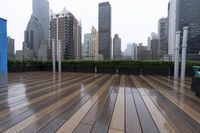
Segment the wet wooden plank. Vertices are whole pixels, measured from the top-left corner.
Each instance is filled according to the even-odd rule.
[[[167,83],[168,82],[164,81],[160,78],[150,76],[150,78],[151,78],[164,86],[170,91],[170,90],[172,91],[174,95],[179,95],[180,97],[184,97],[184,99],[188,99],[185,101],[187,101],[189,105],[195,104],[197,104],[193,106],[200,106],[200,99],[195,96],[190,89],[185,88],[183,85],[178,85],[177,87],[177,84],[172,84],[171,82]],[[200,107],[195,108],[198,110],[196,111],[200,111]]]
[[[105,78],[97,83],[95,84],[97,85],[93,85],[91,91],[82,98],[77,101],[76,101],[66,110],[61,114],[49,123],[44,128],[37,132],[44,132],[53,133],[57,131],[67,120],[69,120],[72,115],[74,115],[74,113],[88,101],[96,92],[103,84],[106,81],[110,78],[110,76],[106,76]]]
[[[156,96],[160,97],[159,101],[160,100],[163,100],[166,105],[180,120],[180,122],[178,124],[177,126],[176,121],[174,124],[175,126],[176,124],[175,128],[177,128],[180,130],[189,132],[198,132],[200,127],[199,123],[194,119],[182,110],[183,108],[184,107],[180,107],[180,104],[176,104],[173,100],[167,93],[163,93],[157,90],[159,89],[156,89],[161,87],[157,85],[152,81],[150,81],[150,80],[143,77],[144,81],[150,85],[150,86],[155,89],[152,89],[152,90]],[[182,127],[181,125],[181,120],[183,122]],[[184,124],[187,126],[186,128],[184,125]],[[182,128],[179,128],[177,127],[180,126],[180,127]],[[184,110],[187,109],[186,107]],[[184,106],[183,104],[182,106]],[[166,108],[165,110],[167,110]],[[171,118],[170,116],[169,118]]]
[[[103,108],[101,113],[99,117],[93,127],[91,133],[107,133],[108,131],[109,126],[112,116],[113,111],[115,104],[117,96],[119,89],[119,82],[118,85],[114,86],[113,85],[113,89]]]
[[[86,90],[78,90],[74,92],[68,96],[63,98],[59,100],[55,103],[47,107],[33,115],[23,121],[19,123],[13,127],[7,130],[6,132],[18,131],[18,132],[29,126],[30,124],[36,121],[41,119],[43,117],[56,109],[57,109],[62,106],[66,103],[70,104],[67,102],[71,100],[71,99],[75,99],[74,98],[79,96],[79,99],[81,94],[81,93]],[[31,130],[27,131],[26,129],[26,132],[32,132]],[[86,91],[88,88],[87,86]]]
[[[107,90],[103,95],[104,96],[101,96],[99,100],[91,109],[84,118],[73,132],[74,133],[80,133],[82,131],[84,133],[91,133],[89,132],[93,129],[92,128],[101,112],[103,107],[107,100],[113,88],[112,86],[116,86],[118,84],[119,80],[120,79],[116,77],[118,76],[114,76],[115,80],[111,87],[108,89]]]
[[[125,98],[126,96],[126,114],[125,112],[126,116],[126,125],[125,123],[126,127],[126,133],[142,133],[142,131],[140,123],[138,116],[137,110],[135,105],[135,101],[134,101],[130,87],[130,83],[127,81],[126,80],[127,84],[126,82],[127,86],[125,90],[126,92]]]
[[[157,127],[148,110],[144,102],[137,89],[136,87],[135,89],[135,85],[132,79],[129,79],[130,82],[131,80],[132,85],[132,89],[131,87],[132,92],[135,102],[135,103],[137,110],[138,114],[142,129],[143,133],[159,133],[159,131]]]
[[[102,95],[109,87],[112,83],[113,82],[113,78],[111,78],[106,82],[105,83],[100,89],[99,87],[99,90],[91,97],[92,98],[88,100],[74,115],[66,122],[58,129],[56,133],[64,133],[65,131],[72,132],[73,132],[78,125],[84,117],[95,104],[99,98],[99,97],[103,96]]]
[[[22,103],[16,106],[12,107],[11,108],[9,104],[9,109],[7,109],[0,111],[0,116],[1,114],[0,120],[2,120],[1,118],[9,114],[14,112],[14,111],[24,108],[28,108],[25,106],[31,107],[35,104],[36,104],[42,100],[45,100],[45,98],[48,98],[54,95],[63,92],[61,91],[65,91],[72,86],[74,86],[74,82],[75,83],[80,80],[82,80],[90,76],[84,76],[80,78],[75,79],[77,80],[71,79],[73,80],[69,80],[64,83],[67,83],[62,86],[64,86],[68,84],[68,87],[64,87],[60,86],[61,87],[55,90],[57,91],[52,91],[51,93],[51,88],[49,87],[50,88],[41,89],[39,92],[35,93],[29,97],[28,102],[26,97],[24,103]],[[13,115],[12,116],[13,118]]]
[[[67,88],[69,89],[65,90],[65,92],[59,93],[54,95],[50,97],[46,100],[41,101],[37,103],[36,104],[31,106],[31,110],[28,109],[27,111],[26,107],[24,110],[19,110],[21,111],[20,114],[16,114],[15,113],[16,117],[13,117],[11,113],[11,117],[12,119],[7,118],[6,117],[4,121],[1,121],[0,127],[0,131],[7,129],[12,126],[25,119],[37,112],[38,112],[56,102],[65,97],[69,95],[78,89],[82,88],[81,87],[81,82],[78,83],[79,87],[77,87],[77,84],[74,84],[74,86],[71,86],[71,89]]]
[[[200,113],[194,109],[197,108],[193,106],[197,106],[198,105],[194,105],[191,101],[189,101],[189,98],[187,98],[182,95],[177,95],[175,91],[173,94],[173,92],[169,90],[170,89],[165,86],[157,82],[151,78],[147,78],[145,77],[143,78],[148,80],[146,81],[151,81],[153,82],[149,82],[155,87],[155,89],[158,91],[163,95],[166,97],[180,108],[191,117],[198,122],[200,122]],[[187,103],[189,102],[189,104]]]
[[[125,81],[125,77],[126,76],[122,75],[121,80],[119,86],[119,90],[117,98],[115,105],[114,110],[111,121],[109,129],[108,133],[109,131],[109,133],[113,131],[112,130],[116,131],[116,132],[120,131],[118,132],[125,132],[124,121],[124,114],[125,110],[124,112],[125,105],[124,101],[125,101],[124,99],[125,95],[124,97]]]

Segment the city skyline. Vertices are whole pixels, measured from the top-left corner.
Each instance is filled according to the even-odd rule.
[[[112,6],[112,39],[114,36],[114,34],[119,34],[122,39],[122,50],[126,49],[126,44],[135,42],[138,43],[142,42],[145,45],[147,45],[147,39],[148,35],[152,32],[157,32],[157,20],[161,18],[167,16],[167,5],[170,0],[164,0],[160,1],[160,0],[151,1],[139,0],[141,1],[135,0],[126,0],[122,2],[119,2],[112,0],[109,1]],[[0,8],[0,16],[8,20],[8,35],[15,39],[16,43],[16,50],[21,49],[24,35],[23,34],[31,15],[32,8],[32,0],[19,0],[15,5],[15,1],[8,0],[3,2],[4,6]],[[49,0],[50,8],[56,12],[58,12],[65,7],[71,12],[74,13],[77,18],[82,20],[82,24],[83,30],[82,34],[88,33],[92,26],[98,27],[98,3],[106,1],[102,0],[88,0],[83,2],[88,4],[83,4],[82,1],[73,0],[66,1],[62,0],[58,1]],[[16,10],[15,14],[8,10]],[[25,6],[15,6],[17,5],[27,5]]]

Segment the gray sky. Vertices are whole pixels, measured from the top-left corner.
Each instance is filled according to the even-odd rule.
[[[122,39],[122,47],[123,51],[126,47],[126,44],[135,42],[138,43],[143,42],[146,46],[147,42],[147,38],[153,31],[157,32],[158,20],[162,17],[167,17],[167,8],[169,0],[108,0],[111,4],[112,8],[112,38],[117,32]],[[16,49],[21,49],[24,38],[24,31],[30,18],[32,11],[32,0],[0,0],[0,17],[4,18],[8,20],[8,35],[15,39]],[[50,4],[50,8],[56,13],[61,12],[65,6],[68,10],[74,14],[77,19],[81,19],[82,21],[83,34],[90,32],[91,27],[94,26],[98,30],[98,3],[106,1],[107,0],[49,0]]]

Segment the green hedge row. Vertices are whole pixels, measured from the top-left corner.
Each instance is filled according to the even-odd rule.
[[[172,68],[174,67],[174,63],[173,62],[157,61],[135,61],[126,60],[122,61],[63,61],[62,64],[63,67],[98,67],[105,68],[127,68],[155,68],[153,69],[160,68]],[[52,62],[50,61],[43,62],[41,61],[17,61],[9,60],[8,63],[8,67],[42,67],[52,67]],[[197,65],[200,66],[200,62],[190,61],[188,61],[186,67],[188,69],[192,69],[192,67]]]

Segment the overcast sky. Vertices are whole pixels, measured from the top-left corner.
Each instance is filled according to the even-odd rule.
[[[126,44],[135,42],[138,43],[143,42],[146,46],[147,42],[147,38],[151,32],[157,32],[158,26],[158,20],[163,17],[167,17],[167,8],[169,0],[108,0],[111,4],[112,8],[112,38],[115,34],[119,34],[122,40],[122,47],[123,51],[126,47]],[[16,49],[22,49],[22,43],[24,39],[24,31],[30,18],[32,11],[32,0],[0,0],[0,17],[4,18],[8,20],[8,35],[15,39]],[[64,7],[75,15],[76,18],[82,21],[83,34],[90,32],[91,27],[94,26],[98,29],[98,3],[106,1],[107,0],[49,0],[50,8],[56,13],[61,12]]]

